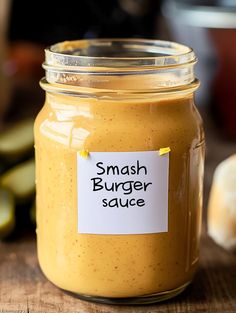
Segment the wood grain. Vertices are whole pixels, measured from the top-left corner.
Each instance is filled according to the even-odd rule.
[[[62,312],[85,313],[114,313],[118,312],[131,313],[160,313],[164,312],[179,313],[195,312],[222,313],[236,312],[236,256],[228,253],[216,245],[205,235],[202,237],[202,256],[199,270],[192,285],[180,296],[172,300],[160,304],[144,306],[116,306],[96,304],[80,300],[67,294],[51,284],[43,275],[39,268],[37,260],[35,240],[29,237],[23,238],[19,242],[5,243],[0,243],[0,313],[46,313]]]

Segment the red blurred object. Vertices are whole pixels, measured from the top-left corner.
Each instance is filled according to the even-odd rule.
[[[27,80],[33,78],[39,79],[43,76],[44,72],[42,68],[42,64],[44,60],[44,49],[43,45],[21,41],[9,44],[8,51],[8,55],[7,66],[9,69],[9,74],[14,76],[17,79]]]
[[[212,86],[212,103],[214,111],[216,112],[218,121],[223,131],[227,136],[227,137],[236,138],[236,29],[209,29],[213,41],[215,45],[216,51],[218,55],[218,62],[219,66],[214,78]]]

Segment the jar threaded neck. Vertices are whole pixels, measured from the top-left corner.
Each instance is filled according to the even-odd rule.
[[[45,84],[59,84],[68,89],[73,88],[73,92],[77,92],[74,87],[81,93],[81,88],[92,89],[98,92],[108,90],[111,92],[155,92],[159,91],[163,92],[166,90],[173,91],[177,88],[183,87],[184,89],[193,88],[193,84],[198,85],[197,81],[194,74],[194,66],[196,62],[196,57],[192,49],[186,46],[173,42],[157,40],[133,39],[94,39],[92,40],[87,40],[67,41],[53,45],[45,50],[46,55],[46,59],[43,65],[46,71],[46,79],[42,84],[44,89],[46,89]]]

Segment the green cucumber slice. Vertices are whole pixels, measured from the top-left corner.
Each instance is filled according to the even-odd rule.
[[[4,239],[5,238],[12,233],[13,230],[15,226],[15,209],[14,198],[12,192],[4,188],[0,188],[0,239]]]
[[[34,122],[31,118],[26,120],[22,121],[15,124],[0,134],[0,156],[8,161],[8,158],[16,160],[20,159],[27,154],[31,150],[33,150],[34,140],[33,128]]]
[[[15,197],[18,202],[24,202],[31,198],[32,196],[35,192],[35,163],[34,159],[31,159],[23,163],[21,163],[4,173],[0,179],[0,185],[7,188],[12,191]]]

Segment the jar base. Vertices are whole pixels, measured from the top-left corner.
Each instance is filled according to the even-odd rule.
[[[81,294],[66,291],[70,294],[82,300],[106,304],[121,305],[135,305],[150,304],[167,300],[176,296],[183,292],[191,282],[192,281],[190,281],[179,287],[168,291],[150,294],[142,296],[132,297],[122,298],[118,298],[93,296]]]

